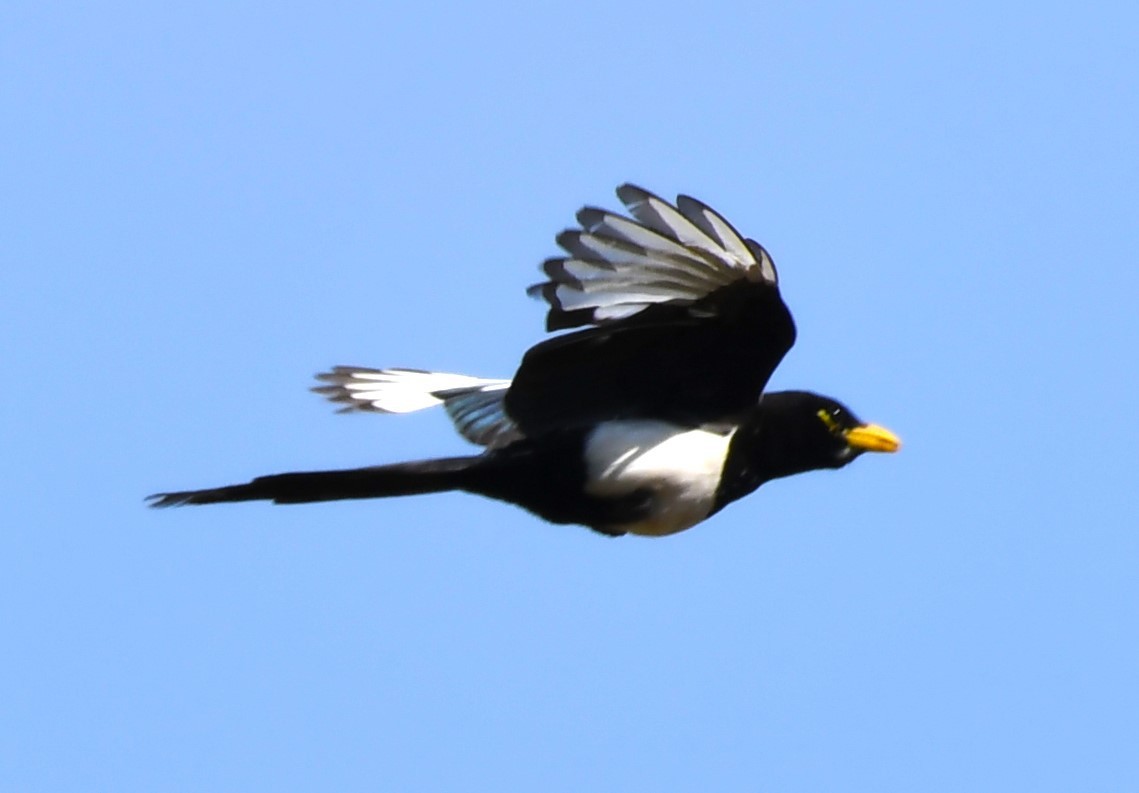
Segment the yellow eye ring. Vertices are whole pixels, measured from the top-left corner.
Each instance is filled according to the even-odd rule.
[[[820,419],[829,430],[834,433],[840,433],[841,429],[833,416],[826,409],[821,409],[816,412]]]

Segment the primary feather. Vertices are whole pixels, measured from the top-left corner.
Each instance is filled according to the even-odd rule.
[[[551,330],[615,322],[632,317],[654,303],[693,302],[737,280],[764,281],[774,286],[778,278],[769,254],[756,242],[742,238],[724,218],[701,202],[681,195],[674,206],[640,187],[625,184],[616,192],[633,217],[629,218],[599,209],[586,207],[577,214],[581,230],[567,230],[557,237],[558,244],[570,255],[547,260],[542,267],[549,280],[530,287],[529,294],[543,298],[551,305],[546,326]]]

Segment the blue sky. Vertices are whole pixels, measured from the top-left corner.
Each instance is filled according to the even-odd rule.
[[[3,11],[0,341],[8,383],[0,392],[5,502],[0,540],[0,790],[741,790],[796,791],[1126,790],[1139,788],[1139,526],[1135,495],[1139,119],[1135,5],[1026,3],[570,4],[427,7],[19,2]],[[903,453],[771,484],[692,531],[665,540],[607,539],[578,528],[549,526],[512,507],[460,495],[284,508],[260,504],[153,512],[141,504],[151,491],[228,484],[262,473],[359,465],[464,452],[442,416],[338,416],[306,388],[329,365],[413,366],[505,377],[542,333],[543,309],[522,292],[581,204],[615,205],[612,189],[623,181],[704,198],[773,253],[801,335],[772,384],[830,392],[903,436]]]

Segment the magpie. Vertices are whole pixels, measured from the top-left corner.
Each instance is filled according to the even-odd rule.
[[[341,470],[273,474],[232,486],[155,494],[148,499],[153,507],[261,500],[284,504],[410,495],[459,490],[513,503],[554,524],[580,524],[606,535],[666,536],[692,527],[771,480],[812,470],[842,468],[864,452],[895,452],[901,441],[884,427],[864,422],[838,400],[808,391],[765,392],[769,377],[796,340],[795,322],[779,293],[777,271],[768,252],[704,203],[683,194],[673,204],[628,183],[616,191],[629,216],[588,206],[577,213],[578,226],[555,237],[564,254],[542,264],[546,279],[527,290],[548,303],[547,331],[562,331],[527,350],[513,379],[495,379],[413,369],[338,366],[317,376],[322,385],[313,388],[344,410],[402,414],[441,405],[462,437],[485,448],[481,454]]]

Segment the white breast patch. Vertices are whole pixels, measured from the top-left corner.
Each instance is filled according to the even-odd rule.
[[[608,422],[601,425],[590,434],[585,445],[587,472],[586,492],[599,496],[619,496],[641,489],[650,490],[654,495],[650,515],[640,522],[612,527],[634,534],[658,536],[679,532],[700,522],[710,513],[733,431],[722,434],[706,430],[685,428],[662,421],[631,420]]]

